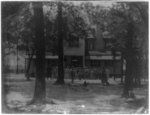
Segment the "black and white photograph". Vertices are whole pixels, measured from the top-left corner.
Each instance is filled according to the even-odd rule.
[[[149,38],[149,1],[134,1],[96,0],[78,1],[68,0],[31,1],[1,1],[1,97],[1,110],[3,114],[148,114],[149,112]]]

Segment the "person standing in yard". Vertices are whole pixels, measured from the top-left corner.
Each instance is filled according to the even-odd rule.
[[[79,80],[83,79],[82,78],[82,71],[83,70],[79,69],[78,76]]]
[[[102,83],[103,85],[107,85],[108,87],[109,83],[106,75],[106,71],[105,67],[103,67],[102,72],[102,78],[101,76]]]
[[[47,71],[47,79],[48,79],[52,77],[52,68],[50,64],[48,64]]]
[[[108,67],[105,69],[106,75],[106,76],[108,84],[109,84],[108,80],[110,76],[110,69]]]
[[[74,81],[75,73],[73,69],[73,67],[72,67],[70,72],[72,83],[73,85]]]
[[[57,75],[58,71],[57,67],[54,67],[53,74],[55,79],[56,77],[57,79]]]
[[[98,67],[97,71],[97,75],[98,79],[101,79],[102,75],[101,77],[102,72],[100,67],[99,69]]]

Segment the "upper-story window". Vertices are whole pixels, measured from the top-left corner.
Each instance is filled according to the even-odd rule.
[[[92,28],[92,30],[91,28],[88,32],[87,41],[86,45],[87,43],[87,49],[90,50],[94,50],[95,42],[95,29]]]
[[[87,45],[88,50],[94,50],[94,40],[88,40]]]
[[[111,49],[113,45],[111,41],[108,41],[104,44],[106,44],[105,48],[107,49]]]
[[[72,35],[68,36],[70,37],[69,42],[69,47],[79,47],[79,38],[76,36]]]
[[[111,34],[107,31],[104,31],[102,35],[103,35],[103,39],[105,42],[105,49],[110,50],[111,50],[111,47],[112,49],[114,39],[112,35],[109,35]]]

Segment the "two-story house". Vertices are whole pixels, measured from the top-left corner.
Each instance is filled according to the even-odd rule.
[[[120,75],[122,72],[122,62],[121,53],[116,51],[115,52],[115,56],[111,48],[111,44],[114,39],[113,36],[110,35],[108,31],[106,31],[102,32],[100,26],[98,25],[93,25],[92,24],[91,29],[88,30],[88,35],[86,39],[82,39],[77,36],[74,34],[73,38],[68,40],[64,40],[64,67],[96,67],[101,68],[104,66],[107,68],[109,68],[111,74],[115,74]],[[45,56],[46,62],[46,67],[51,66],[57,66],[58,57],[57,53],[53,53],[49,51],[50,52],[46,52],[46,58]],[[34,61],[35,57],[34,55],[33,60],[30,68],[30,72],[34,70],[35,72],[35,68]],[[28,57],[25,59],[28,60]]]
[[[85,54],[85,41],[84,39],[80,39],[78,36],[71,34],[73,35],[72,39],[66,40],[63,41],[64,51],[64,67],[82,67],[83,65],[83,61]],[[58,59],[57,46],[55,45],[55,48],[46,48],[46,52],[45,61],[46,68],[50,67],[48,66],[55,67],[56,67],[58,62]],[[30,65],[29,73],[35,73],[35,60],[36,56],[34,55],[33,54],[32,61],[30,61],[29,56],[30,55],[26,55],[25,62],[25,69],[26,71],[29,65]],[[57,43],[57,39],[56,42],[55,40],[53,44],[58,44]]]
[[[123,62],[122,61],[121,52],[117,51],[114,52],[112,49],[112,43],[115,39],[107,30],[103,32],[102,33],[101,29],[99,25],[92,25],[87,39],[86,40],[86,58],[86,66],[91,67],[97,67],[101,68],[105,66],[105,67],[109,69],[111,75],[112,74],[121,75],[123,70],[122,69]],[[115,52],[115,56],[114,54]]]

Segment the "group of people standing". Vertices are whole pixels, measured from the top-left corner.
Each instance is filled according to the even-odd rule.
[[[75,78],[77,73],[79,79],[82,80],[80,79],[85,79],[87,74],[87,71],[81,70],[77,70],[75,71],[72,67],[70,73],[70,75],[72,80],[72,84]],[[107,69],[103,67],[102,71],[101,72],[101,76],[99,73],[100,76],[99,77],[101,80],[103,85],[107,85],[108,87],[109,83],[108,81],[109,75],[108,70]],[[99,69],[99,71],[100,71],[100,70]]]
[[[72,83],[74,83],[74,79],[78,78],[79,80],[83,79],[85,80],[90,73],[91,70],[90,69],[88,70],[89,69],[79,68],[69,67],[65,69],[68,70],[64,73],[68,73],[68,74],[71,79]],[[98,71],[96,72],[100,74],[97,74],[97,76],[100,80],[101,79],[102,84],[105,85],[109,85],[108,79],[109,77],[109,73],[107,68],[103,67],[102,69],[98,68],[97,70]],[[47,79],[50,78],[57,78],[57,75],[58,71],[57,67],[53,67],[49,66],[48,68],[47,66]],[[95,72],[94,70],[93,72]]]

